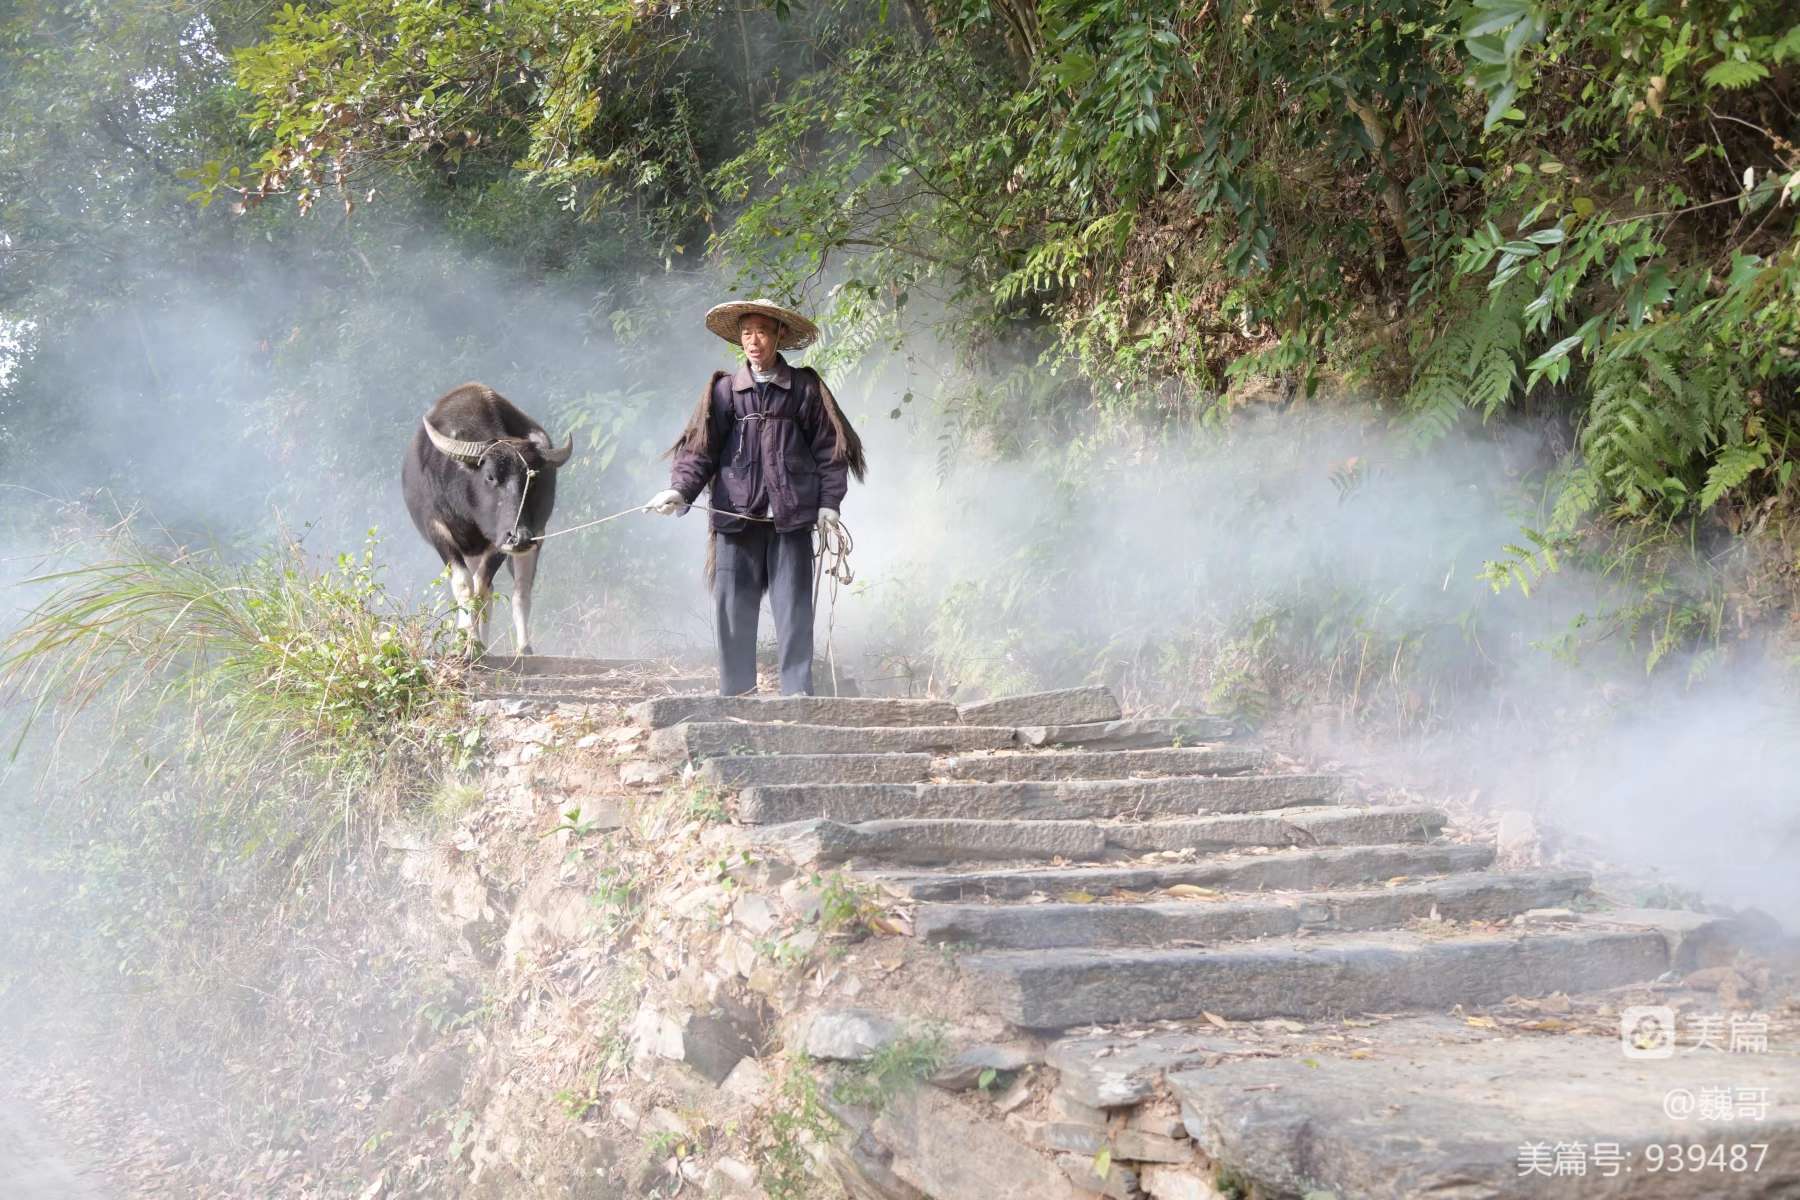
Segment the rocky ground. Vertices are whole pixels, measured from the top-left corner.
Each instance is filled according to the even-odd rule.
[[[339,1141],[364,1147],[292,1194],[524,1196],[851,1195],[863,1200],[1038,1198],[1737,1196],[1800,1195],[1800,1013],[1789,943],[1755,915],[1643,909],[1578,863],[1545,861],[1530,823],[1452,813],[1272,754],[1216,719],[1123,713],[1105,690],[1085,689],[971,705],[880,698],[718,699],[682,673],[621,661],[527,659],[482,675],[470,737],[480,748],[481,786],[439,825],[389,831],[391,858],[452,987],[362,1096]]]

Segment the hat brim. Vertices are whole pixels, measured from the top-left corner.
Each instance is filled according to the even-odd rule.
[[[739,323],[742,317],[753,314],[766,316],[779,323],[785,331],[779,346],[783,350],[802,348],[816,340],[819,334],[818,327],[801,314],[767,300],[729,302],[714,306],[705,316],[705,326],[722,339],[735,345],[739,344]]]

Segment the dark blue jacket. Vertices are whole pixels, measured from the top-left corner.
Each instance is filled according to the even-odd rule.
[[[820,397],[820,378],[811,368],[795,368],[778,358],[775,377],[765,386],[766,406],[759,411],[756,384],[747,365],[716,377],[711,392],[709,436],[705,450],[685,448],[674,454],[670,486],[692,504],[710,484],[714,528],[722,532],[740,532],[749,522],[725,514],[747,511],[762,485],[776,529],[783,532],[812,527],[822,506],[840,511],[848,486],[848,465],[834,460],[837,439]]]

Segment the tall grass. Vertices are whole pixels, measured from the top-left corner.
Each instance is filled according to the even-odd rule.
[[[0,684],[26,715],[12,749],[48,724],[59,748],[76,719],[102,711],[114,736],[107,751],[137,756],[151,777],[176,764],[192,785],[187,816],[224,851],[305,872],[333,847],[430,786],[409,776],[456,706],[455,630],[443,619],[401,610],[380,582],[373,533],[360,555],[342,555],[328,570],[315,570],[290,540],[250,562],[233,564],[215,552],[160,554],[128,530],[117,532],[97,561],[26,581],[50,591],[0,644]]]
[[[451,621],[405,608],[383,588],[374,542],[321,568],[284,540],[252,560],[161,549],[118,529],[81,545],[86,564],[25,580],[39,600],[0,643],[0,719],[7,719],[15,783],[0,795],[0,1015],[43,1042],[100,1054],[169,1114],[181,1109],[198,1123],[193,1135],[223,1154],[249,1153],[276,1120],[265,1110],[271,1086],[293,1092],[358,1038],[405,1028],[429,966],[374,930],[396,917],[378,831],[399,809],[427,807],[463,759],[460,638]],[[300,1120],[289,1102],[280,1120]]]

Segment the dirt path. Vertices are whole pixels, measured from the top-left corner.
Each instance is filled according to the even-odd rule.
[[[93,1178],[97,1173],[85,1167],[57,1142],[45,1121],[18,1097],[0,1090],[0,1192],[10,1200],[106,1200],[111,1194]]]

